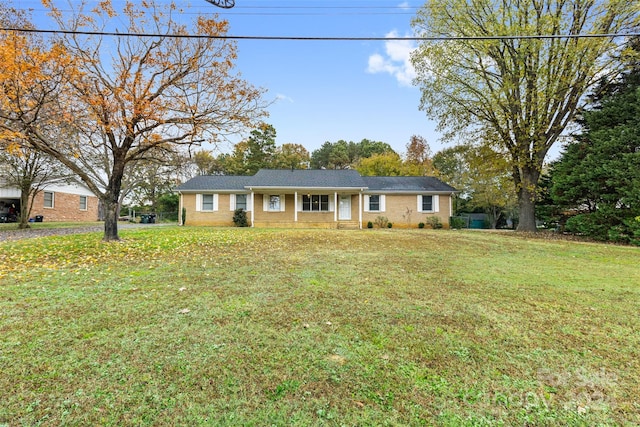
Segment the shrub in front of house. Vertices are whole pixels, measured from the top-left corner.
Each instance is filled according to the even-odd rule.
[[[419,224],[418,222],[418,228],[423,229],[425,227],[425,223],[424,222],[420,222]]]
[[[367,227],[367,228],[372,229],[373,227],[373,222],[369,221],[368,220]]]
[[[387,228],[392,228],[392,223],[390,222],[387,223]]]
[[[426,220],[432,229],[439,229],[443,228],[443,225],[439,217],[433,216],[432,217],[428,217]]]
[[[247,215],[243,208],[241,208],[234,210],[233,221],[236,227],[247,227],[248,225]]]
[[[465,220],[463,218],[459,217],[451,217],[450,220],[450,228],[456,229],[460,229],[465,228],[466,224]]]
[[[388,227],[389,222],[387,217],[383,216],[379,216],[375,219],[374,224],[379,228],[383,228]]]

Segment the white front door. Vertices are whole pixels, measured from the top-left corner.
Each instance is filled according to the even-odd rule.
[[[338,220],[351,220],[351,195],[341,195],[339,198],[339,215]]]

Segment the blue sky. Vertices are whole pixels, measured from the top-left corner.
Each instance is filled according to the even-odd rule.
[[[245,78],[254,84],[269,89],[268,96],[277,100],[269,109],[270,115],[269,121],[277,130],[277,143],[300,143],[310,151],[320,147],[325,141],[335,142],[341,139],[358,142],[364,138],[386,142],[399,152],[403,152],[412,135],[420,135],[426,138],[434,152],[440,147],[434,125],[419,108],[420,91],[411,85],[413,71],[407,59],[415,43],[406,41],[336,41],[240,40],[238,66]],[[257,36],[358,37],[406,36],[410,34],[410,22],[421,2],[384,0],[348,1],[250,1],[236,0],[236,8],[218,13],[230,21],[230,34]],[[251,6],[268,4],[282,8],[252,10]],[[295,5],[305,5],[302,9]]]
[[[342,140],[358,142],[365,138],[388,143],[401,154],[413,134],[426,138],[434,152],[442,148],[433,124],[419,108],[420,90],[410,84],[413,71],[408,60],[409,53],[416,43],[407,41],[306,41],[284,40],[239,40],[237,66],[243,77],[254,85],[267,89],[266,99],[274,101],[269,108],[270,117],[266,120],[277,130],[277,144],[290,143],[302,144],[311,152],[327,141],[334,142]],[[312,0],[236,0],[234,9],[220,9],[203,0],[175,1],[188,12],[185,17],[197,12],[208,14],[216,13],[230,23],[229,35],[238,36],[337,37],[382,37],[411,35],[410,21],[423,2],[412,0],[405,1],[389,0],[316,1]],[[14,6],[31,10],[34,21],[40,28],[51,29],[39,0],[13,0]],[[231,146],[222,146],[223,151],[230,151]],[[88,0],[89,6],[98,0]],[[64,9],[63,2],[55,2]]]

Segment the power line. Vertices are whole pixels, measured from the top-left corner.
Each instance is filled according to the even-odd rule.
[[[86,35],[128,37],[161,38],[189,38],[243,40],[277,40],[300,41],[460,41],[483,40],[513,40],[536,39],[562,39],[595,38],[640,37],[640,33],[577,34],[557,35],[516,35],[510,36],[506,35],[500,36],[429,36],[419,37],[415,36],[403,37],[352,37],[346,36],[342,37],[308,36],[278,36],[224,35],[217,36],[213,35],[179,34],[139,33],[123,33],[115,31],[89,31],[67,30],[55,30],[24,28],[0,28],[3,31],[34,33],[77,35]]]
[[[278,9],[278,7],[269,8],[265,6],[266,11],[236,11],[237,5],[233,10],[229,9],[214,12],[224,18],[235,16],[285,16],[326,16],[330,17],[335,16],[414,16],[416,12],[407,11],[397,8],[388,8],[394,10],[384,11],[375,10],[369,11],[353,11],[354,8],[345,7],[340,10],[335,12],[325,11],[288,11],[284,12],[280,11],[268,11]],[[190,12],[186,11],[181,12],[182,15],[199,15],[203,13],[203,10]],[[29,9],[33,12],[49,12],[48,10],[42,9]],[[73,13],[73,10],[60,9],[59,12],[64,13]],[[317,7],[312,9],[331,9],[329,8]],[[306,9],[304,8],[288,8],[291,9]]]

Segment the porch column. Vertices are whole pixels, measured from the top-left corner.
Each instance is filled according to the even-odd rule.
[[[298,215],[297,206],[298,194],[296,190],[294,193],[294,222],[297,222],[298,220]]]
[[[178,214],[179,212],[178,219],[178,225],[183,226],[182,216],[183,200],[183,195],[180,191],[179,194],[179,207]]]
[[[358,197],[359,218],[359,228],[362,229],[362,192],[359,192]]]
[[[254,223],[255,219],[254,211],[255,212],[254,193],[252,189],[250,196],[251,212],[250,218],[251,216],[251,225],[252,229],[255,225]]]
[[[334,192],[334,222],[337,222],[338,220],[338,212],[339,208],[338,199],[338,193],[336,192]]]

